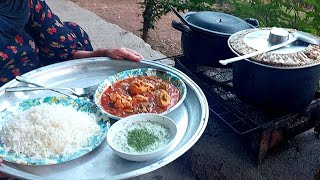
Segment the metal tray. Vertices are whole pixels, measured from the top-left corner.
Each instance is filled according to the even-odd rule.
[[[41,166],[25,165],[21,165],[5,162],[0,167],[0,171],[19,178],[30,179],[81,179],[85,178],[96,179],[120,179],[138,176],[153,171],[162,167],[178,158],[193,146],[200,137],[204,131],[208,121],[209,113],[208,103],[204,94],[200,88],[186,75],[180,71],[172,67],[164,65],[160,63],[149,61],[143,61],[139,63],[117,60],[111,60],[107,58],[89,58],[59,63],[37,69],[23,75],[23,76],[32,78],[37,81],[51,86],[70,87],[85,87],[91,85],[98,84],[108,76],[124,70],[143,67],[148,67],[157,68],[169,71],[177,75],[186,83],[187,89],[187,96],[184,102],[176,110],[166,115],[176,121],[178,127],[181,140],[175,148],[165,156],[153,161],[139,162],[133,162],[125,160],[117,156],[111,149],[105,140],[98,148],[88,154],[71,161],[55,165]],[[0,88],[0,111],[1,111],[17,102],[30,98],[57,95],[54,92],[46,91],[22,92],[10,93],[4,91],[5,87],[25,85],[14,80],[12,80]]]

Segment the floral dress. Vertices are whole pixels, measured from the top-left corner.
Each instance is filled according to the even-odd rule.
[[[65,61],[71,58],[76,51],[83,50],[92,51],[92,47],[87,34],[81,27],[74,23],[70,22],[61,22],[59,18],[54,14],[52,12],[44,0],[29,0],[30,12],[29,19],[24,28],[25,29],[18,29],[11,25],[10,22],[0,19],[0,33],[5,30],[4,34],[9,34],[12,38],[10,41],[0,45],[0,86],[1,86],[15,77],[22,74],[45,65]]]

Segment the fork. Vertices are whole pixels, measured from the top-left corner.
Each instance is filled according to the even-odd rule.
[[[66,90],[72,93],[72,95],[74,95],[78,97],[87,97],[92,96],[94,91],[96,90],[98,85],[95,85],[83,88],[73,88],[47,87],[46,85],[38,83],[32,80],[21,76],[17,76],[16,79],[17,81],[22,82],[36,86],[38,87],[21,86],[17,87],[9,87],[4,90],[7,92],[21,92],[26,91],[45,90],[49,90],[63,94],[70,97],[70,95],[60,91],[61,90]]]
[[[97,88],[98,85],[92,85],[92,86],[81,88],[75,88],[57,87],[50,87],[50,89],[49,89],[46,87],[37,87],[23,86],[13,87],[9,87],[4,90],[7,92],[23,92],[30,91],[47,90],[52,90],[52,89],[60,91],[61,90],[65,90],[70,92],[74,95],[78,97],[86,97],[92,95],[94,95],[93,94]]]

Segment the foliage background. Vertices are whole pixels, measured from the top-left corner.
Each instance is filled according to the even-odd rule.
[[[142,38],[147,41],[148,35],[148,30],[155,28],[156,21],[160,19],[162,15],[164,15],[170,11],[169,5],[171,5],[179,11],[184,13],[188,11],[202,11],[206,10],[224,12],[243,18],[252,18],[257,19],[260,23],[260,27],[277,27],[292,28],[307,32],[314,34],[320,35],[320,0],[237,0],[165,0],[145,0],[140,4],[144,11],[142,15],[144,19],[143,24],[143,33]]]

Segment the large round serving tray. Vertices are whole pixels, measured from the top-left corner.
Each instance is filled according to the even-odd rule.
[[[183,103],[175,110],[166,115],[174,120],[177,124],[179,130],[178,135],[181,140],[178,144],[169,154],[162,158],[156,160],[143,162],[133,162],[122,159],[114,153],[105,141],[97,148],[93,151],[81,157],[66,163],[45,166],[21,165],[5,162],[0,167],[0,171],[19,178],[28,179],[122,179],[142,175],[160,168],[175,160],[192,147],[201,136],[204,131],[208,121],[209,113],[208,103],[204,94],[200,88],[190,78],[180,71],[174,68],[156,62],[148,61],[143,61],[139,63],[119,60],[111,60],[107,58],[89,58],[59,63],[44,67],[25,74],[23,76],[31,78],[37,81],[51,86],[68,87],[85,87],[91,85],[98,84],[107,77],[124,70],[138,68],[147,67],[156,68],[168,71],[180,77],[185,83],[187,87],[187,96]],[[22,92],[10,93],[4,91],[6,87],[20,86],[25,84],[12,80],[0,88],[0,112],[8,107],[13,105],[17,102],[32,98],[59,95],[53,92],[47,91]]]

